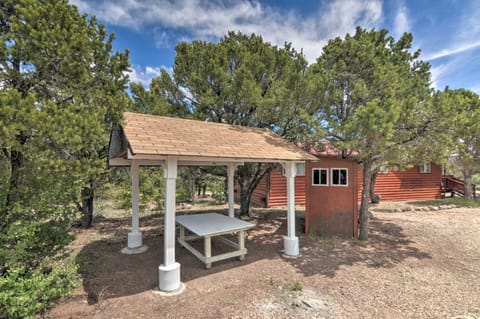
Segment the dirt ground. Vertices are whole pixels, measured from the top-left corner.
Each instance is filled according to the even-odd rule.
[[[248,232],[246,243],[248,254],[245,261],[233,259],[215,263],[211,269],[204,269],[203,264],[187,251],[177,245],[176,255],[181,267],[181,279],[187,288],[180,295],[166,297],[155,293],[158,280],[158,268],[162,260],[163,238],[159,227],[161,220],[159,216],[149,216],[141,219],[144,242],[149,248],[147,252],[137,255],[124,255],[119,252],[125,246],[129,223],[129,219],[98,218],[93,229],[78,231],[77,239],[71,247],[83,277],[83,283],[72,295],[61,300],[48,314],[48,318],[284,318],[480,318],[480,208],[458,208],[449,210],[393,213],[376,212],[371,220],[370,240],[366,242],[337,238],[322,238],[300,234],[301,256],[295,259],[282,258],[282,237],[286,232],[285,210],[259,210],[253,222],[257,226]],[[213,251],[224,247],[213,245]]]

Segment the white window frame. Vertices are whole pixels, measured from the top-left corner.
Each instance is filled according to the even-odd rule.
[[[327,168],[312,168],[312,186],[329,186],[329,169]],[[314,171],[319,171],[319,184],[315,184],[314,181]],[[324,171],[326,172],[326,184],[322,184],[321,181],[321,172]]]
[[[419,173],[422,174],[430,174],[431,172],[431,163],[423,163],[425,164],[420,164],[419,167]]]
[[[296,176],[305,176],[305,163],[296,163]],[[303,167],[303,170],[302,168],[301,173],[298,172],[300,172],[299,167]]]
[[[348,168],[331,168],[331,172],[330,177],[331,175],[330,185],[333,187],[347,187],[349,186],[348,179],[349,175]],[[336,170],[345,170],[346,172],[346,184],[335,184],[333,180],[333,175],[334,177],[333,171]]]
[[[387,167],[383,165],[381,167],[380,165],[379,172],[381,174],[388,174],[389,171]]]
[[[305,176],[305,163],[295,163],[296,169],[296,175],[294,176]],[[303,171],[300,175],[299,170],[299,168],[298,170],[299,165],[303,165]],[[282,168],[282,176],[284,176],[285,178],[286,173],[286,169],[284,168]]]

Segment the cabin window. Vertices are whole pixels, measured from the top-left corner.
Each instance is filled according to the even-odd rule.
[[[383,174],[387,174],[388,172],[388,170],[386,166],[382,165],[381,167],[380,165],[379,172],[379,173]]]
[[[305,176],[305,163],[296,163],[296,176]]]
[[[431,173],[431,164],[429,163],[425,163],[427,164],[423,164],[419,165],[419,173],[423,173],[423,174],[427,173]]]
[[[305,163],[296,163],[296,176],[305,176]],[[285,176],[286,176],[286,171],[284,167],[282,170],[282,175]]]
[[[331,185],[334,186],[348,186],[348,169],[344,168],[332,168],[331,171]]]
[[[326,168],[313,168],[312,171],[312,185],[315,186],[328,186],[328,169]]]

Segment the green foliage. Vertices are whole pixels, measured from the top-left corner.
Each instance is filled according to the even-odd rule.
[[[225,178],[227,177],[221,176],[216,176],[212,175],[208,181],[207,186],[207,188],[211,190],[213,199],[218,202],[225,202],[226,200],[225,187]]]
[[[7,193],[7,207],[16,200],[17,187],[22,187],[24,176],[33,173],[23,168],[30,152],[46,152],[70,173],[70,177],[81,183],[80,191],[73,196],[79,208],[88,213],[87,200],[93,197],[95,189],[108,174],[105,166],[106,150],[111,125],[120,122],[122,111],[127,107],[128,97],[124,91],[128,79],[124,72],[129,68],[128,53],[117,53],[112,51],[113,35],[108,35],[104,27],[93,18],[78,13],[77,9],[66,1],[50,1],[19,0],[2,5],[0,58],[3,66],[0,70],[0,80],[3,90],[1,98],[4,106],[0,112],[0,120],[3,128],[0,136],[8,142],[1,146],[6,160],[11,168]]]
[[[303,287],[302,283],[298,282],[300,281],[295,281],[293,285],[292,286],[291,290],[296,292],[300,292],[303,291]]]
[[[437,92],[438,97],[437,102],[443,112],[445,126],[448,127],[448,138],[444,139],[450,144],[451,153],[450,160],[456,166],[455,170],[461,172],[467,185],[471,185],[474,174],[480,172],[480,99],[479,95],[471,91],[463,89],[451,90],[447,89],[443,92]],[[473,196],[471,188],[466,188],[465,197],[471,198]]]
[[[163,168],[159,167],[146,168],[141,168],[140,177],[139,184],[140,182],[140,189],[142,196],[141,202],[144,204],[153,203],[159,208],[163,208],[165,184]]]
[[[153,80],[148,94],[142,87],[133,86],[135,107],[146,112],[194,117],[198,119],[245,126],[268,128],[292,141],[304,140],[306,135],[314,133],[312,116],[316,107],[310,96],[318,93],[307,79],[307,63],[302,53],[297,52],[287,43],[284,48],[279,48],[264,41],[261,36],[230,32],[217,43],[194,40],[190,43],[182,42],[176,46],[176,54],[172,78],[164,71],[159,78]],[[240,182],[242,197],[247,200],[241,202],[241,213],[247,214],[251,195],[259,181],[269,168],[268,166],[246,164],[236,173],[236,179]],[[170,108],[165,107],[166,101]]]
[[[122,112],[128,104],[128,97],[124,91],[128,79],[125,73],[129,66],[128,53],[112,52],[113,35],[108,35],[104,27],[93,18],[79,14],[76,7],[68,4],[67,0],[16,0],[3,2],[0,6],[0,154],[0,236],[1,297],[0,317],[14,318],[33,317],[35,312],[46,309],[51,300],[67,293],[73,286],[72,268],[60,266],[57,260],[64,257],[64,248],[72,239],[69,230],[78,210],[91,212],[89,199],[93,198],[95,190],[109,174],[105,164],[109,132],[112,124],[120,122]],[[44,271],[47,265],[53,265],[53,271]]]
[[[53,264],[48,267],[39,266],[32,271],[28,271],[25,267],[11,268],[6,275],[0,277],[0,318],[34,318],[36,314],[45,312],[54,300],[71,292],[79,282],[79,278],[76,267],[72,265]]]
[[[133,102],[130,108],[133,112],[158,115],[189,117],[189,112],[185,105],[179,102],[178,98],[184,94],[177,89],[171,80],[169,75],[163,68],[159,77],[152,79],[148,91],[142,84],[136,83],[130,83],[130,89],[132,93],[132,100]]]
[[[141,167],[139,175],[140,201],[140,205],[155,204],[158,209],[163,208],[165,183],[163,173],[163,169],[158,167]],[[114,168],[109,182],[105,188],[101,190],[100,196],[105,198],[112,199],[119,208],[130,209],[132,204],[131,191],[131,181],[129,169],[123,168]]]
[[[479,189],[480,191],[480,173],[479,173],[472,175],[472,183],[477,185],[477,189]]]
[[[192,195],[192,190],[184,187],[183,186],[182,184],[179,184],[179,187],[177,187],[176,194],[176,202],[179,203],[184,202],[188,202],[192,201],[193,193]]]
[[[321,81],[325,95],[320,114],[330,139],[339,148],[359,151],[361,159],[370,155],[380,162],[380,157],[386,157],[391,150],[411,140],[413,134],[418,134],[429,115],[424,105],[429,96],[429,64],[418,60],[419,52],[409,53],[413,36],[405,34],[396,42],[388,36],[386,30],[375,31],[358,28],[354,36],[348,35],[343,39],[337,38],[328,42],[313,68],[314,72]]]

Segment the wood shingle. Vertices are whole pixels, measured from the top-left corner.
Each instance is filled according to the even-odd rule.
[[[125,112],[124,118],[123,132],[132,155],[208,157],[215,158],[239,158],[252,161],[257,160],[264,162],[268,160],[277,161],[296,161],[315,160],[316,158],[295,145],[266,129],[248,127],[176,118]],[[111,158],[125,157],[125,152],[119,152],[115,154],[110,154]]]

